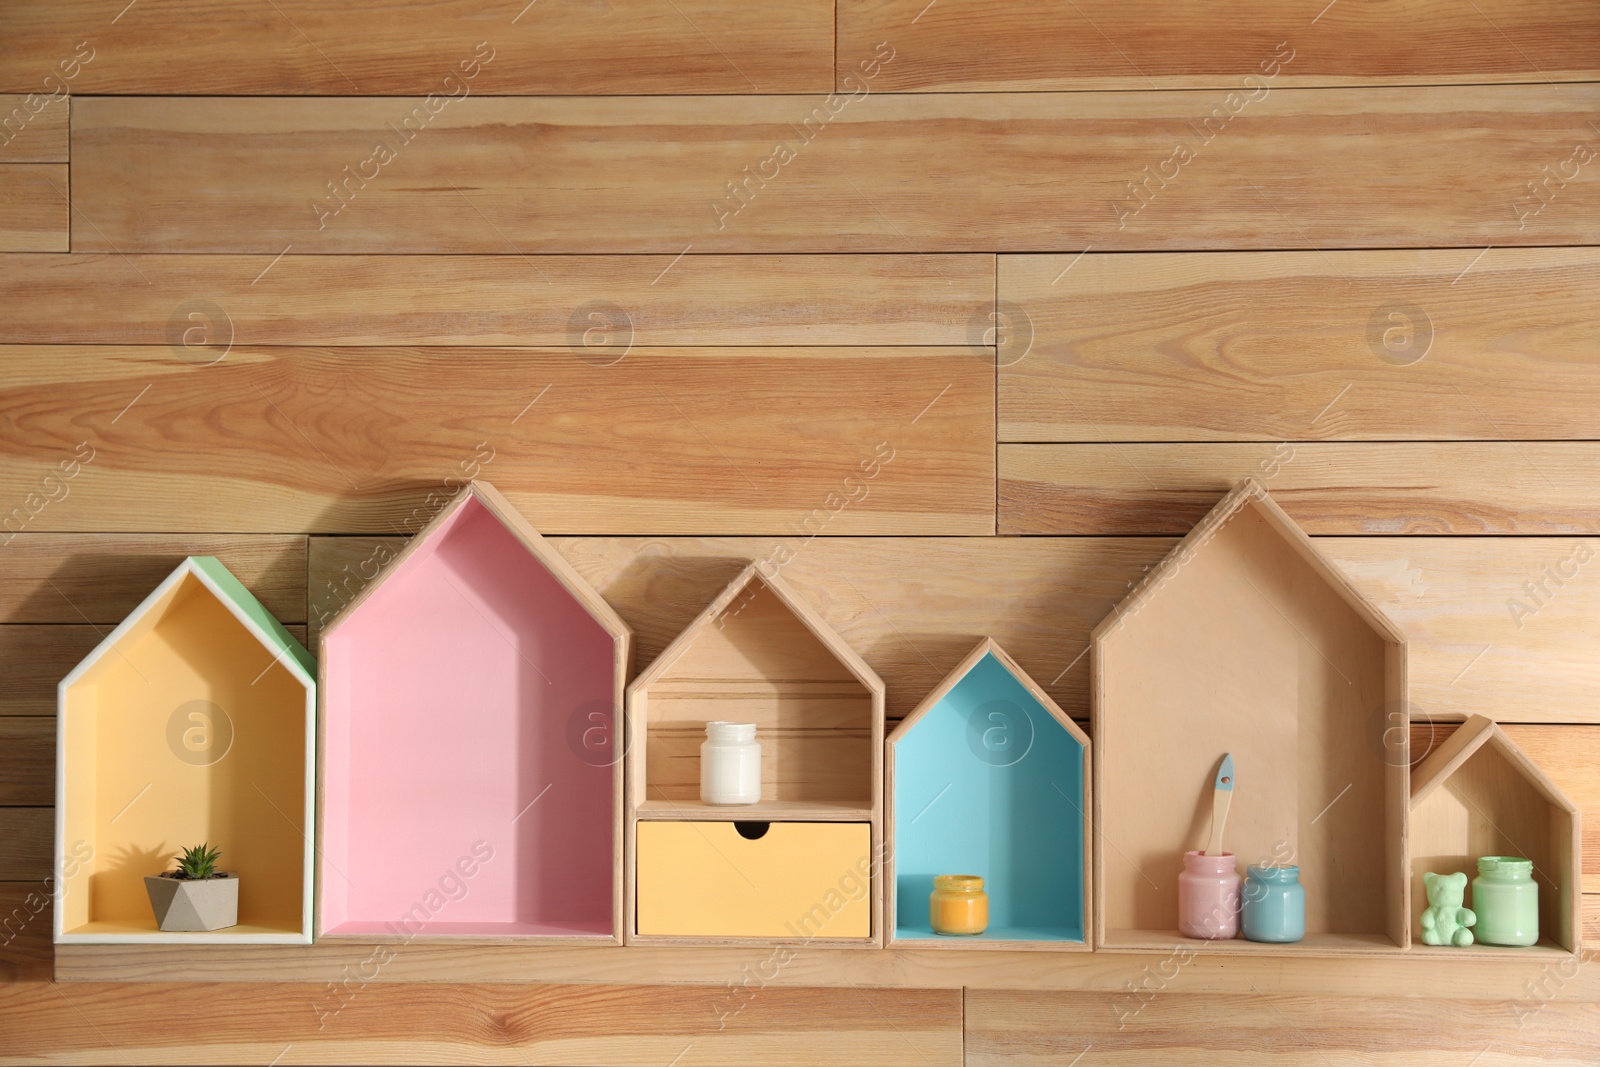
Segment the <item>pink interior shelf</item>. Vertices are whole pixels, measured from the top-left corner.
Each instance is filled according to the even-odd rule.
[[[451,505],[323,635],[321,660],[324,680],[319,931],[329,936],[614,938],[617,929],[620,886],[617,873],[619,767],[590,742],[616,719],[631,636],[617,617],[492,488],[476,483]]]

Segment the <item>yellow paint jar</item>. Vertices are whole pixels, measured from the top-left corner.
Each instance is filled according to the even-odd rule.
[[[973,875],[939,875],[934,877],[934,889],[930,896],[930,926],[935,933],[946,935],[981,935],[988,926],[989,903],[982,877]]]

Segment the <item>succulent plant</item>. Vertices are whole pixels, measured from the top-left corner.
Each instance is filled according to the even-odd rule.
[[[185,849],[176,857],[178,865],[178,876],[185,879],[199,880],[213,878],[216,873],[216,863],[221,854],[220,849],[203,844]]]

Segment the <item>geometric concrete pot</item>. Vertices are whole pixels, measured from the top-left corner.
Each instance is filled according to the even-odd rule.
[[[213,878],[200,880],[180,879],[165,875],[145,876],[145,885],[160,930],[166,932],[182,931],[187,932],[212,931],[234,926],[237,922],[239,880],[235,872],[218,872]]]

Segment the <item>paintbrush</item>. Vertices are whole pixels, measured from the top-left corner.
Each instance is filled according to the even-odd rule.
[[[1231,753],[1224,755],[1214,783],[1212,823],[1210,839],[1204,855],[1221,855],[1223,851],[1222,845],[1224,829],[1234,787],[1234,768]]]

